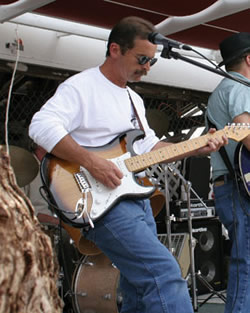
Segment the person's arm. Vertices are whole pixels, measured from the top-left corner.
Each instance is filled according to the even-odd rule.
[[[51,153],[56,156],[62,159],[66,160],[70,162],[79,164],[88,170],[93,177],[100,182],[106,186],[110,188],[115,188],[121,184],[121,179],[123,175],[116,165],[110,161],[103,158],[79,145],[70,135],[67,135],[58,142],[52,150]]]
[[[233,121],[233,123],[240,123],[245,124],[243,123],[247,124],[247,122],[250,126],[250,113],[246,112],[242,114],[235,117]],[[243,143],[250,152],[250,135],[249,135],[244,139],[242,141]]]

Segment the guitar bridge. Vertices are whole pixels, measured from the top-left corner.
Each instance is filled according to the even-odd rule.
[[[79,172],[74,174],[75,179],[81,192],[82,193],[89,192],[90,186],[88,181],[84,173],[83,172]]]

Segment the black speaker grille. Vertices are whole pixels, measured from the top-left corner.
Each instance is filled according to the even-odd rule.
[[[196,273],[200,273],[207,282],[217,291],[221,290],[225,288],[225,284],[223,266],[223,259],[224,255],[223,251],[222,230],[221,222],[217,219],[205,219],[203,220],[192,220],[192,232],[193,236],[196,240],[195,250],[194,251],[195,265],[195,269]],[[188,226],[187,222],[173,222],[172,225],[172,232],[188,232]],[[198,294],[208,293],[208,288],[197,278],[197,286]]]

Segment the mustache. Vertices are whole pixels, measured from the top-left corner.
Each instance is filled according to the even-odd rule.
[[[147,71],[145,69],[143,70],[138,70],[134,73],[137,75],[144,76],[142,75],[146,76],[147,75]]]

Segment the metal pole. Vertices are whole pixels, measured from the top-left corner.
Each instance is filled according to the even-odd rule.
[[[193,238],[192,231],[192,222],[191,203],[190,195],[191,193],[191,183],[190,181],[186,181],[185,185],[187,196],[187,204],[188,212],[187,216],[188,220],[189,240],[190,259],[191,273],[191,277],[192,285],[191,283],[192,294],[192,298],[194,311],[197,311],[198,307],[197,291],[196,282],[195,264],[194,255],[195,242]]]
[[[168,176],[168,165],[165,165],[164,168],[164,175],[165,193],[165,199],[166,215],[165,219],[166,227],[167,239],[168,249],[169,249],[171,253],[173,253],[171,237],[171,220],[169,202],[169,198],[170,200],[169,193]]]
[[[187,196],[187,204],[188,212],[187,217],[188,221],[189,239],[190,260],[190,265],[191,269],[190,271],[191,279],[192,285],[191,283],[192,293],[192,299],[194,311],[197,311],[198,307],[197,291],[196,284],[195,262],[194,256],[195,240],[193,237],[192,230],[192,223],[191,202],[191,197],[190,199],[191,194],[191,190],[193,191],[192,187],[191,186],[191,182],[186,180],[180,172],[173,164],[168,164],[168,168],[176,174],[177,174],[183,183]],[[197,195],[200,200],[201,200],[199,196]]]

